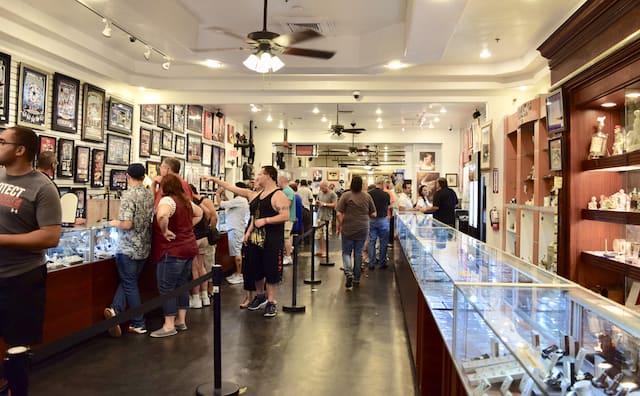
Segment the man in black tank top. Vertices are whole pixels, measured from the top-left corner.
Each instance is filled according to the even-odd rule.
[[[264,189],[250,207],[251,215],[253,219],[249,227],[250,236],[248,242],[253,248],[247,250],[252,253],[248,259],[252,262],[251,268],[255,271],[253,275],[256,280],[256,291],[263,291],[266,283],[266,294],[257,294],[247,309],[254,311],[265,307],[264,317],[275,317],[277,312],[276,301],[277,284],[281,281],[282,256],[284,244],[284,222],[289,219],[289,201],[286,196],[277,186],[277,170],[272,166],[264,166],[256,177],[257,184]]]

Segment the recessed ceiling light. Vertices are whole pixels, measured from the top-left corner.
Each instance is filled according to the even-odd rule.
[[[396,70],[408,67],[408,65],[399,61],[395,60],[390,62],[386,65],[387,68],[392,70]]]
[[[317,107],[317,106],[313,108],[312,113],[317,114],[319,113],[319,109]]]
[[[616,103],[611,102],[607,102],[605,103],[604,103],[600,106],[607,108],[616,107]]]
[[[491,57],[492,55],[488,48],[485,48],[481,51],[480,56],[483,59],[487,59]]]
[[[376,120],[376,122],[381,123],[382,122],[382,118],[380,117],[379,116]]]
[[[528,88],[528,86],[524,85],[523,85],[519,87],[519,90],[522,91],[526,91]]]
[[[147,89],[143,86],[139,86],[138,89],[140,91],[144,91]]]
[[[375,112],[378,116],[379,115],[382,114],[382,110],[379,108],[377,108]]]
[[[440,110],[440,113],[447,113],[447,111],[445,107],[443,105]]]
[[[378,129],[382,129],[383,128],[382,124],[378,124]]]
[[[405,132],[405,128],[403,127],[401,128],[402,132]]]
[[[433,123],[431,121],[428,126],[428,128],[433,129],[434,127]]]
[[[436,116],[437,117],[434,117],[433,121],[437,123],[440,122],[440,118]]]
[[[323,115],[321,119],[321,122],[327,122],[327,119],[325,115]]]
[[[207,59],[204,61],[204,65],[210,68],[220,68],[222,67],[222,63],[219,61],[211,59]]]
[[[271,122],[273,119],[271,115],[272,114],[269,114],[266,119],[267,122]]]

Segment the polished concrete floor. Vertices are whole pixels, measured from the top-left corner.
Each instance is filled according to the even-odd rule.
[[[331,246],[331,260],[337,262],[335,267],[316,266],[316,278],[323,282],[312,287],[301,282],[309,277],[309,254],[301,253],[297,305],[306,307],[305,313],[283,313],[282,306],[291,304],[292,266],[285,267],[284,281],[279,291],[277,317],[265,319],[260,312],[251,312],[237,308],[243,297],[242,286],[225,284],[222,288],[222,376],[224,381],[238,384],[242,395],[417,395],[405,326],[392,265],[388,269],[371,271],[353,291],[345,291],[337,239]],[[206,382],[213,383],[212,309],[192,310],[187,315],[188,330],[164,339],[154,339],[146,335],[125,334],[117,340],[106,335],[94,338],[69,352],[35,367],[32,376],[31,395],[92,395],[193,395],[198,385]],[[153,330],[161,325],[161,317],[157,314],[147,318],[147,326]]]

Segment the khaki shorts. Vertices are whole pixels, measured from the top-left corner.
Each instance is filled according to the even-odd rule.
[[[319,219],[318,224],[322,224],[322,226],[315,229],[315,238],[316,240],[320,239],[322,240],[326,239],[326,225],[324,224],[325,222],[324,220],[320,220]]]
[[[285,239],[288,238],[291,234],[291,233],[293,226],[293,222],[288,220],[284,224],[284,235]]]
[[[209,245],[207,237],[197,240],[199,252],[199,255],[204,255],[204,267],[207,271],[211,270],[215,262],[215,246]]]

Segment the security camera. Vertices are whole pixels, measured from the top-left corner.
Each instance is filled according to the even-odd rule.
[[[136,42],[137,39],[135,37],[131,36],[129,36],[129,41],[132,43]]]
[[[353,98],[357,101],[358,101],[362,100],[362,96],[360,91],[357,90],[352,92]]]
[[[449,125],[448,130],[449,132],[453,131],[453,126],[451,125]]]

